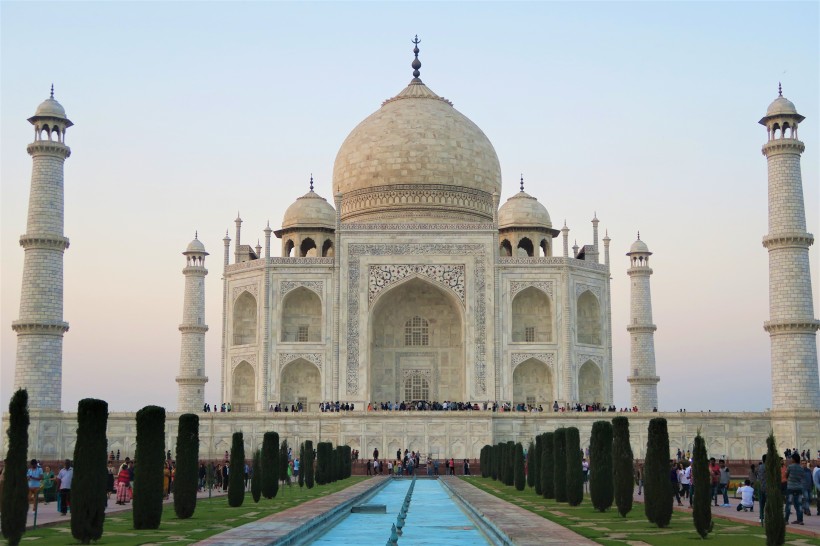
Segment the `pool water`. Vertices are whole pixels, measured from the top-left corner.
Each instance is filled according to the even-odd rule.
[[[417,480],[407,514],[402,534],[398,541],[399,546],[416,545],[456,546],[485,545],[490,544],[483,534],[439,482],[431,479]],[[352,513],[310,544],[317,545],[350,546],[381,546],[386,544],[411,483],[410,479],[394,479],[365,503],[367,504],[385,504],[387,509],[387,514]]]

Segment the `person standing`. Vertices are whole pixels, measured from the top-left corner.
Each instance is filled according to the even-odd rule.
[[[803,470],[803,511],[804,515],[811,515],[811,511],[812,491],[814,487],[812,472],[808,466],[808,462],[805,458],[801,458],[801,466]]]
[[[766,489],[767,480],[765,467],[767,454],[763,454],[761,462],[757,467],[757,481],[759,489],[759,518],[762,525],[764,521],[764,510],[767,498]]]
[[[730,506],[728,498],[728,491],[731,475],[730,471],[726,464],[724,460],[720,460],[719,465],[720,474],[719,479],[719,489],[723,496],[723,507],[728,507]]]
[[[128,499],[128,491],[130,484],[130,475],[127,464],[123,463],[121,466],[116,479],[116,504],[121,505],[125,505]]]
[[[803,479],[804,471],[800,464],[800,457],[799,453],[793,453],[791,458],[792,462],[786,469],[786,494],[785,517],[787,524],[790,517],[791,506],[794,505],[797,519],[790,523],[804,526],[803,517],[802,503],[803,489]]]
[[[678,476],[681,490],[681,494],[683,498],[689,498],[690,496],[689,489],[690,491],[690,486],[691,466],[687,463],[678,463]],[[691,500],[690,503],[691,506]]]
[[[44,500],[46,505],[56,500],[55,477],[54,473],[51,471],[50,466],[46,466],[44,470],[43,479],[43,490]]]
[[[39,499],[39,492],[43,478],[43,471],[38,464],[37,459],[32,459],[30,462],[30,467],[27,471],[28,486],[29,494],[29,501],[32,507],[32,511],[36,511],[37,506]]]
[[[66,459],[63,467],[58,474],[57,480],[60,502],[60,511],[63,516],[67,515],[70,503],[70,495],[73,478],[73,470],[70,459]]]
[[[817,491],[816,499],[817,503],[817,511],[816,515],[820,516],[820,455],[814,464],[814,468],[812,473],[814,486]]]

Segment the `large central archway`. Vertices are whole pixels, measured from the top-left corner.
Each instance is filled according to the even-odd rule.
[[[425,280],[414,278],[391,288],[377,300],[370,314],[370,364],[369,368],[370,400],[375,402],[408,401],[408,395],[436,401],[459,401],[465,399],[465,379],[464,332],[462,310],[453,295]]]

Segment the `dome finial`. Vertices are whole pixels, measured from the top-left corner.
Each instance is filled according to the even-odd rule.
[[[637,240],[640,240],[640,233],[638,230],[637,235]]]
[[[195,230],[195,239],[198,239],[198,230]]]
[[[418,44],[421,42],[416,34],[414,40],[410,43],[414,43],[414,47],[413,51],[415,56],[415,58],[411,65],[414,70],[413,73],[414,78],[413,81],[416,82],[421,82],[420,78],[419,80],[421,63],[418,58],[419,51]]]
[[[314,185],[313,176],[311,172],[310,177],[310,192],[313,192],[314,190]]]
[[[778,84],[778,92],[780,97],[782,97],[782,86],[780,81]]]
[[[520,177],[520,191],[523,192],[524,192],[524,185],[523,172]]]
[[[52,83],[51,85],[50,98],[53,99],[54,99],[54,84]]]

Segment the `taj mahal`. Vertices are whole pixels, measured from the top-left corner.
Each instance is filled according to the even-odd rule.
[[[182,313],[177,412],[203,412],[206,382],[218,381],[231,413],[201,413],[201,457],[218,457],[229,448],[231,432],[243,429],[248,450],[256,450],[265,431],[276,430],[291,443],[325,438],[367,453],[407,448],[434,456],[477,457],[482,445],[529,437],[558,426],[576,426],[587,443],[593,422],[607,414],[553,411],[553,406],[613,405],[613,381],[630,382],[633,449],[638,457],[645,452],[646,424],[658,406],[652,301],[649,245],[638,235],[627,256],[610,257],[610,238],[591,209],[589,227],[571,238],[567,222],[556,222],[538,198],[526,192],[523,176],[517,193],[501,204],[501,167],[493,145],[477,125],[422,81],[417,40],[409,83],[353,129],[336,153],[331,191],[323,196],[311,177],[307,192],[288,207],[278,226],[267,226],[262,234],[244,232],[238,215],[233,236],[226,232],[221,256],[222,294],[206,294],[204,280],[214,260],[197,236],[184,251],[185,302]],[[772,378],[800,375],[801,383],[772,380],[772,410],[754,413],[666,414],[673,446],[701,429],[711,449],[737,459],[759,457],[771,429],[783,445],[816,449],[820,444],[820,389],[809,257],[813,236],[807,233],[799,161],[805,146],[798,138],[798,126],[804,119],[780,92],[760,120],[769,176],[769,232],[762,241],[769,255],[770,316],[764,327],[771,337]],[[33,161],[27,232],[20,240],[25,256],[20,318],[11,325],[18,335],[15,386],[29,389],[32,414],[30,456],[49,459],[72,456],[76,414],[61,411],[62,340],[69,328],[62,315],[62,259],[70,244],[63,231],[63,168],[70,153],[65,134],[73,124],[52,94],[29,120],[36,130],[27,150]],[[628,378],[613,377],[611,292],[629,288],[630,365]],[[476,404],[481,411],[404,412],[367,411],[369,404],[430,401]],[[109,448],[133,455],[135,444],[134,413],[112,413],[109,418]],[[221,378],[205,377],[205,335],[221,337]],[[205,325],[204,299],[222,297],[222,324]],[[491,412],[483,409],[488,401],[543,408],[543,412]],[[354,404],[354,411],[333,414],[318,411],[323,400]],[[627,270],[630,286],[610,286],[613,267]],[[168,446],[176,442],[176,413],[167,420]],[[276,405],[302,408],[296,412],[271,412]]]

